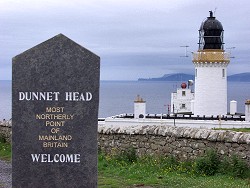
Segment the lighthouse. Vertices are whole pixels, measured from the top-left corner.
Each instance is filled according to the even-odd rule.
[[[193,62],[195,69],[195,92],[194,111],[194,115],[204,116],[208,116],[227,115],[227,67],[230,61],[230,57],[229,53],[225,52],[224,49],[223,33],[224,33],[223,27],[220,21],[215,18],[212,11],[210,11],[210,16],[204,21],[202,23],[199,30],[199,47],[198,51],[193,53]]]

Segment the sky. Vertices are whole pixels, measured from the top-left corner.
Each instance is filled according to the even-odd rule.
[[[228,75],[245,72],[250,72],[249,60],[250,58],[250,0],[199,0],[0,0],[0,80],[11,80],[12,58],[26,50],[60,33],[65,35],[74,41],[101,57],[101,80],[136,80],[139,78],[145,78],[160,77],[165,74],[178,73],[183,73],[194,74],[194,67],[192,61],[191,52],[198,51],[198,31],[201,24],[209,15],[210,10],[215,11],[215,17],[222,23],[224,30],[224,35],[225,49],[230,51],[235,58],[232,58],[228,68]],[[189,57],[180,57],[185,55],[185,48],[179,47],[188,45],[187,53]]]

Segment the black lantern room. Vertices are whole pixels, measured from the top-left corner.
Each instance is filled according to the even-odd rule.
[[[199,50],[214,49],[218,49],[223,50],[223,27],[221,23],[213,16],[213,12],[212,11],[208,11],[210,12],[210,17],[206,17],[208,18],[201,24],[199,32]]]

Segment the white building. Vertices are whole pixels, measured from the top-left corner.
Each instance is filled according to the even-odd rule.
[[[222,25],[218,20],[213,17],[213,13],[214,12],[210,11],[210,16],[201,24],[199,32],[199,50],[193,53],[193,63],[195,67],[195,92],[194,111],[194,115],[204,116],[203,115],[209,116],[214,115],[227,115],[227,67],[230,61],[230,55],[224,51],[223,32],[224,31]]]
[[[181,88],[178,88],[176,92],[171,93],[171,113],[192,113],[192,105],[191,101],[194,100],[194,91],[193,93],[191,89],[187,88],[187,85],[184,83],[182,83],[181,86]]]
[[[136,119],[141,118],[145,118],[146,114],[146,101],[143,100],[140,96],[139,94],[134,102],[134,118]]]

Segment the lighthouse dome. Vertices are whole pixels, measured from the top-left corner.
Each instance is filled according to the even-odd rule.
[[[219,21],[213,16],[213,12],[211,11],[210,11],[210,16],[204,21],[202,23],[199,30],[199,48],[200,50],[209,49],[222,49],[223,51],[223,27],[220,21]]]
[[[213,18],[213,14],[210,10],[210,17],[206,17],[208,18],[203,22],[202,23],[200,27],[200,30],[208,31],[209,30],[214,30],[223,31],[223,27],[220,21],[218,21],[214,16]]]

